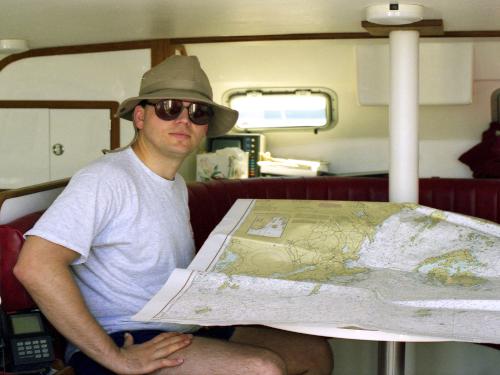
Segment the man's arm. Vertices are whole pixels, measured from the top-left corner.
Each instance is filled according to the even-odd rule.
[[[126,344],[121,348],[117,347],[113,341],[92,316],[86,305],[70,270],[70,264],[79,257],[79,253],[36,236],[29,236],[25,242],[14,270],[15,275],[28,291],[45,315],[59,332],[76,345],[88,356],[117,373],[128,374],[144,374],[165,367],[177,366],[182,363],[182,359],[166,359],[170,354],[190,344],[192,336],[175,333],[164,333],[143,344],[137,345],[132,345],[131,336],[126,336]]]

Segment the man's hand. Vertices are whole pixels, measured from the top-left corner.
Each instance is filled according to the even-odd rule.
[[[97,362],[117,373],[130,374],[143,374],[163,368],[177,366],[183,363],[182,359],[166,358],[171,354],[189,345],[192,340],[192,335],[176,333],[163,333],[144,343],[134,346],[132,336],[127,334],[123,348],[118,348],[110,337],[97,322],[88,309],[72,274],[70,270],[70,264],[79,257],[78,253],[65,247],[36,236],[29,236],[25,242],[14,270],[15,275],[25,287],[46,316],[58,331],[77,346],[88,356]]]
[[[173,353],[191,344],[192,340],[192,335],[172,332],[167,333],[162,333],[150,340],[141,344],[135,344],[132,335],[128,333],[125,334],[125,339],[124,344],[120,349],[120,356],[123,360],[115,367],[120,374],[140,374],[149,373],[156,370],[167,367],[174,367],[183,364],[183,358],[167,358]]]

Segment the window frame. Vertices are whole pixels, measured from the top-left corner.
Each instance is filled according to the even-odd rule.
[[[327,124],[322,126],[291,126],[269,127],[262,127],[242,128],[237,125],[234,126],[233,131],[243,133],[248,133],[257,132],[259,133],[275,131],[308,131],[312,130],[315,133],[333,128],[338,123],[338,103],[337,94],[331,89],[324,87],[254,87],[236,88],[228,90],[223,94],[222,101],[226,106],[231,107],[231,101],[232,97],[237,96],[246,95],[253,92],[257,92],[263,95],[270,95],[287,94],[294,95],[298,92],[305,91],[315,94],[320,94],[326,96],[327,100],[326,116],[327,120]]]

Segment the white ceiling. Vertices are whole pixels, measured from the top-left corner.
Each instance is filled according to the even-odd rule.
[[[0,0],[0,39],[26,39],[33,48],[164,38],[253,35],[349,32],[366,32],[359,24],[365,19],[365,8],[369,5],[390,2],[367,0]],[[399,2],[418,4],[425,6],[424,19],[443,19],[445,31],[500,30],[500,0],[410,0]]]

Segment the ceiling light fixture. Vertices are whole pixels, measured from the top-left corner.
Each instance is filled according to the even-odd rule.
[[[0,54],[13,54],[23,52],[29,49],[28,44],[26,40],[16,39],[3,39],[1,40],[0,41]]]
[[[419,5],[415,5],[392,3],[383,4],[370,6],[366,9],[366,19],[370,22],[383,25],[401,25],[408,24],[420,21],[423,19],[423,7]]]

